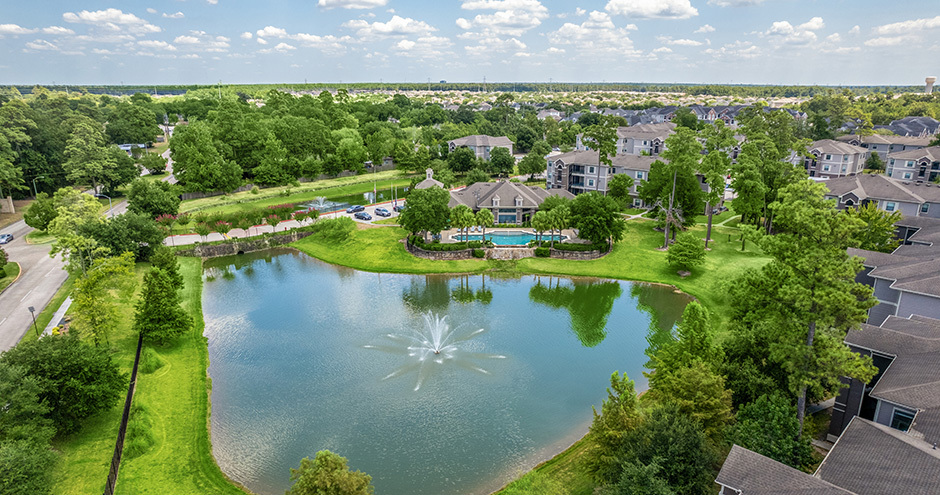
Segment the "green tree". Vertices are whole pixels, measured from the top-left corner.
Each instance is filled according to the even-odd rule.
[[[729,152],[737,143],[732,129],[725,127],[723,121],[717,120],[714,124],[704,126],[700,134],[705,146],[706,155],[702,160],[699,166],[699,171],[703,176],[709,189],[704,193],[705,205],[708,219],[707,224],[705,243],[706,250],[711,239],[713,214],[714,210],[721,202],[724,196],[725,188],[725,178],[729,173],[732,163]]]
[[[625,375],[615,371],[611,377],[611,386],[607,390],[608,398],[603,401],[601,413],[594,410],[590,433],[595,448],[589,451],[586,460],[589,472],[598,484],[609,484],[617,481],[621,470],[620,466],[622,453],[627,447],[627,441],[631,434],[643,421],[638,408],[638,401],[634,387],[634,382]]]
[[[437,234],[446,227],[450,212],[448,205],[450,198],[449,191],[436,187],[425,189],[412,190],[407,200],[407,208],[400,213],[399,220],[400,225],[413,235],[424,231],[426,241],[428,233]]]
[[[96,192],[105,175],[105,170],[111,166],[108,162],[111,158],[101,126],[90,119],[83,119],[75,121],[66,145],[65,152],[66,160],[63,164],[63,168],[67,174],[67,178],[72,181],[78,183],[90,184]]]
[[[27,441],[12,441],[8,442],[0,442],[0,474],[0,493],[7,495],[46,495],[52,493],[52,472],[50,468],[56,462],[57,457],[47,444],[36,443]]]
[[[503,176],[508,176],[512,174],[514,169],[515,160],[510,152],[507,148],[500,147],[496,147],[491,150],[489,162],[491,172]]]
[[[866,160],[865,165],[865,169],[874,171],[879,172],[884,171],[885,165],[878,153],[871,152]]]
[[[608,116],[600,116],[599,122],[584,129],[583,135],[583,139],[589,143],[591,148],[599,152],[599,162],[608,166],[612,166],[612,161],[611,156],[616,155],[617,151],[616,147],[617,139],[617,121]]]
[[[161,215],[174,215],[178,213],[181,200],[176,187],[164,181],[153,181],[138,179],[130,183],[127,193],[129,211],[155,218]]]
[[[691,366],[695,361],[700,361],[713,370],[717,370],[722,358],[720,347],[716,344],[714,332],[707,309],[696,301],[692,301],[686,305],[676,331],[676,337],[647,352],[651,359],[649,367],[655,371],[648,375],[651,387],[655,387],[659,379],[680,369]]]
[[[4,251],[2,247],[0,247],[0,270],[3,270],[8,262],[9,261],[8,256],[5,250]],[[4,270],[3,274],[4,278],[6,275],[5,271]]]
[[[140,158],[138,163],[152,175],[161,175],[167,171],[167,159],[158,153],[146,153]]]
[[[347,459],[327,450],[318,451],[314,460],[307,458],[302,459],[298,470],[291,468],[291,480],[293,484],[285,495],[370,495],[375,492],[371,484],[371,476],[359,471],[352,471],[348,468]]]
[[[171,342],[187,331],[192,327],[192,318],[180,305],[181,300],[176,287],[168,274],[159,268],[154,267],[144,276],[142,292],[135,308],[134,331],[142,335],[146,341],[164,344]]]
[[[150,261],[153,267],[161,269],[169,278],[173,286],[177,291],[183,288],[183,278],[179,271],[179,265],[175,254],[173,250],[166,246],[161,245],[156,248],[151,256]]]
[[[491,210],[486,208],[481,208],[475,215],[475,224],[481,226],[483,230],[481,238],[485,240],[485,232],[486,228],[490,228],[494,226],[495,219],[493,214]]]
[[[712,370],[703,362],[696,360],[689,366],[666,373],[655,380],[656,388],[651,388],[647,395],[649,401],[676,404],[681,414],[686,415],[701,424],[708,436],[717,440],[731,419],[731,391],[726,389],[724,378]]]
[[[731,186],[737,196],[731,201],[735,212],[741,214],[741,222],[758,224],[764,207],[768,189],[761,178],[759,152],[753,143],[745,143],[736,163],[732,165],[732,179]]]
[[[473,168],[466,176],[466,181],[468,185],[480,182],[488,182],[490,179],[490,175],[485,171],[481,169],[477,168]]]
[[[579,229],[578,236],[588,240],[597,245],[607,243],[608,247],[622,239],[625,223],[622,217],[617,213],[618,209],[617,204],[613,199],[595,192],[588,192],[577,196],[571,203],[570,210],[572,227]]]
[[[471,209],[465,205],[456,205],[450,212],[450,223],[451,227],[461,230],[469,227],[473,225],[475,218]]]
[[[470,171],[473,166],[476,157],[474,153],[470,148],[464,147],[460,147],[448,154],[447,159],[448,164],[451,169],[458,173],[464,173]]]
[[[771,204],[770,210],[776,217],[777,235],[760,237],[760,248],[773,259],[756,274],[746,274],[731,290],[734,313],[733,322],[747,326],[761,326],[771,322],[777,339],[770,346],[771,358],[787,375],[790,392],[797,396],[797,414],[801,430],[808,391],[815,397],[839,389],[839,376],[850,376],[866,382],[875,374],[869,360],[849,351],[841,342],[847,330],[858,327],[867,317],[867,311],[875,302],[870,288],[855,281],[855,276],[862,268],[860,259],[847,255],[846,249],[852,245],[862,223],[836,210],[833,203],[824,199],[825,186],[811,181],[799,181],[781,189],[778,200]]]
[[[536,241],[540,241],[542,234],[551,228],[551,223],[549,217],[549,212],[539,210],[530,218],[530,223],[536,234]]]
[[[57,216],[56,207],[53,198],[44,192],[40,192],[35,200],[31,203],[24,215],[24,220],[26,224],[38,230],[45,231],[48,229],[50,222]]]
[[[103,338],[108,343],[108,336],[117,325],[120,318],[115,299],[111,293],[112,290],[117,291],[127,297],[133,293],[136,282],[133,271],[133,254],[128,252],[120,256],[101,258],[95,260],[84,276],[77,278],[74,284],[72,296],[73,301],[71,306],[72,320],[71,328],[78,333],[91,334],[97,346]]]
[[[705,249],[699,238],[694,234],[690,232],[684,232],[678,235],[676,242],[669,246],[666,257],[667,263],[676,267],[682,270],[690,271],[694,267],[703,265],[705,261]]]
[[[900,240],[895,237],[895,224],[901,220],[902,216],[900,211],[888,212],[879,209],[876,202],[868,202],[857,208],[845,208],[845,215],[855,220],[860,220],[863,226],[855,234],[854,238],[860,249],[883,252],[892,252],[899,244]]]
[[[702,146],[695,131],[679,126],[674,133],[665,140],[666,149],[660,155],[669,162],[658,160],[652,164],[648,180],[642,183],[637,193],[645,203],[655,205],[655,209],[665,213],[665,231],[663,248],[668,248],[670,229],[693,224],[695,214],[702,210],[701,191],[698,179],[695,175],[700,163]]]
[[[753,451],[798,469],[812,462],[812,448],[808,438],[800,436],[800,426],[797,419],[796,410],[791,401],[778,394],[764,395],[740,408],[736,415],[736,423],[731,431],[730,439],[734,443]]]
[[[548,216],[548,225],[552,232],[551,242],[551,246],[553,249],[556,238],[553,231],[557,230],[560,238],[561,232],[565,229],[569,227],[571,220],[570,208],[566,205],[562,205],[547,212]]]
[[[545,172],[547,166],[545,157],[551,152],[551,146],[544,141],[538,141],[533,146],[531,150],[518,164],[518,169],[520,174],[528,174],[532,180],[535,175]]]
[[[184,126],[177,126],[170,143],[171,157],[174,163],[174,176],[190,191],[210,192],[219,190],[229,192],[239,187],[242,182],[242,169],[234,161],[224,160],[213,141],[209,123],[196,121]]]
[[[661,469],[658,459],[654,459],[648,466],[636,461],[623,463],[619,481],[614,485],[609,485],[599,490],[599,495],[676,495],[667,482],[659,476]]]
[[[120,103],[111,110],[106,131],[111,143],[119,144],[129,143],[144,144],[152,142],[155,136],[162,133],[157,123],[156,117],[153,111],[142,106],[125,103]]]
[[[616,200],[622,205],[626,205],[629,198],[629,194],[634,184],[633,178],[625,174],[615,174],[610,179],[608,183],[608,195]]]
[[[166,237],[166,232],[149,216],[129,212],[101,222],[97,221],[83,223],[77,227],[76,232],[81,237],[94,240],[98,247],[105,248],[112,254],[118,254],[128,252],[132,253],[137,261],[145,261],[149,259],[154,247],[161,245]]]
[[[70,333],[62,335],[45,337],[35,341],[24,341],[2,354],[0,361],[11,366],[22,368],[27,376],[35,377],[41,389],[39,396],[41,402],[50,408],[46,416],[60,433],[71,433],[78,430],[83,420],[99,412],[109,410],[122,398],[127,386],[127,376],[120,371],[118,366],[111,358],[110,351],[83,343],[76,334]]]
[[[38,445],[47,444],[54,434],[55,429],[51,422],[46,416],[50,411],[50,407],[41,401],[42,387],[38,378],[27,374],[23,368],[8,364],[0,359],[0,395],[4,401],[4,407],[0,409],[0,443],[12,441],[28,441]]]
[[[557,194],[553,194],[549,193],[552,194],[545,198],[539,208],[540,211],[550,211],[557,207],[566,206],[570,209],[571,204],[572,200]]]

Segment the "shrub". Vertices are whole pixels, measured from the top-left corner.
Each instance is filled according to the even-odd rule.
[[[161,368],[166,364],[162,357],[151,347],[147,347],[142,350],[139,366],[139,370],[141,373],[148,374],[152,373]]]
[[[350,217],[340,217],[339,218],[323,220],[312,225],[311,229],[314,233],[313,235],[328,241],[335,242],[341,242],[347,239],[350,233],[356,229],[356,224]]]
[[[252,194],[256,195],[260,193],[258,186],[253,186],[250,190],[250,194]]]
[[[473,249],[473,256],[476,258],[481,258],[481,259],[485,257],[485,250],[481,249]]]
[[[668,248],[666,259],[667,263],[680,269],[690,271],[694,267],[704,264],[705,260],[705,251],[703,241],[692,233],[685,232],[678,235],[676,242]]]
[[[135,401],[132,405],[130,411],[125,439],[123,454],[125,458],[130,459],[145,454],[155,443],[154,435],[152,431],[153,421],[150,415],[149,409],[144,405]]]
[[[550,256],[550,248],[546,247],[539,247],[535,249],[535,256],[538,257],[544,257],[546,258]]]

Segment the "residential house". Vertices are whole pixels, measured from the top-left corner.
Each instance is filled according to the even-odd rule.
[[[869,174],[862,174],[854,176],[830,179],[824,182],[830,191],[826,196],[827,199],[837,199],[839,208],[854,207],[874,201],[880,209],[890,212],[899,211],[906,217],[924,216],[934,218],[940,218],[940,185],[899,180],[881,175]]]
[[[933,182],[940,178],[940,146],[933,146],[894,152],[887,155],[886,166],[886,176],[904,180],[925,181]]]
[[[564,117],[564,113],[558,110],[554,109],[542,109],[537,114],[537,118],[540,120],[544,120],[547,118],[551,118],[557,121],[559,121]]]
[[[861,147],[829,139],[814,141],[808,148],[808,156],[794,154],[794,163],[798,164],[802,161],[810,177],[819,177],[823,178],[851,176],[861,173],[864,169],[869,151]]]
[[[912,136],[923,137],[935,135],[940,131],[940,121],[929,117],[919,117],[907,117],[893,121],[887,125],[877,125],[872,128],[877,129],[886,129],[896,135],[903,136]]]
[[[433,170],[429,168],[426,171],[426,179],[422,181],[415,185],[415,189],[428,189],[432,187],[438,187],[443,188],[445,184],[433,178]]]
[[[606,195],[608,190],[608,181],[614,174],[626,174],[633,179],[634,184],[630,191],[633,206],[641,206],[643,202],[638,199],[637,189],[642,182],[648,179],[651,164],[659,158],[649,156],[635,155],[616,155],[611,157],[612,166],[600,163],[599,158],[599,152],[592,150],[570,152],[547,157],[547,179],[546,188],[550,190],[562,190],[575,194],[591,191],[596,191]]]
[[[733,445],[716,479],[721,488],[719,495],[852,495],[852,493],[823,480],[737,445]]]
[[[489,160],[492,148],[502,147],[508,149],[511,155],[513,151],[513,142],[507,137],[503,136],[499,137],[495,137],[484,135],[472,135],[466,137],[448,141],[449,152],[453,152],[460,147],[466,147],[472,150],[478,158]]]
[[[837,137],[835,140],[864,148],[878,155],[884,162],[891,153],[921,149],[928,146],[932,138],[926,137],[908,136],[886,135],[877,134],[866,136],[862,136],[851,134]]]
[[[676,125],[668,122],[657,124],[643,124],[626,127],[618,127],[617,132],[617,142],[616,151],[617,155],[643,155],[658,156],[665,147],[665,139],[673,133]],[[592,149],[585,143],[581,141],[583,135],[579,134],[576,138],[576,151],[584,151]]]
[[[485,208],[492,210],[496,224],[521,224],[530,220],[544,200],[550,196],[558,196],[573,199],[574,195],[567,191],[559,189],[550,191],[536,186],[527,186],[519,183],[504,180],[497,182],[484,182],[472,184],[458,191],[452,191],[449,206],[452,208],[460,204],[468,206],[475,212]]]

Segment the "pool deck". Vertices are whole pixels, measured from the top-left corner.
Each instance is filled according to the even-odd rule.
[[[525,228],[517,227],[503,228],[495,227],[493,228],[487,228],[485,232],[486,234],[502,232],[517,232],[534,233],[533,228]],[[459,242],[455,239],[450,237],[458,234],[457,229],[449,229],[441,232],[441,243],[454,243]],[[585,242],[577,237],[575,230],[569,228],[561,231],[561,235],[567,236],[566,242],[567,241],[579,243]],[[471,235],[479,235],[484,232],[470,232]],[[551,233],[548,231],[543,233],[546,237]]]

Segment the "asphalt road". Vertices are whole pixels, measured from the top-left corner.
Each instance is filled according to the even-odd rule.
[[[0,353],[16,345],[25,333],[31,329],[32,317],[28,309],[31,305],[38,314],[49,302],[68,276],[60,259],[48,257],[51,244],[39,245],[26,244],[25,235],[34,229],[19,221],[3,229],[3,233],[14,234],[15,240],[1,247],[9,254],[9,259],[20,263],[21,274],[18,280],[7,288],[0,296]]]

